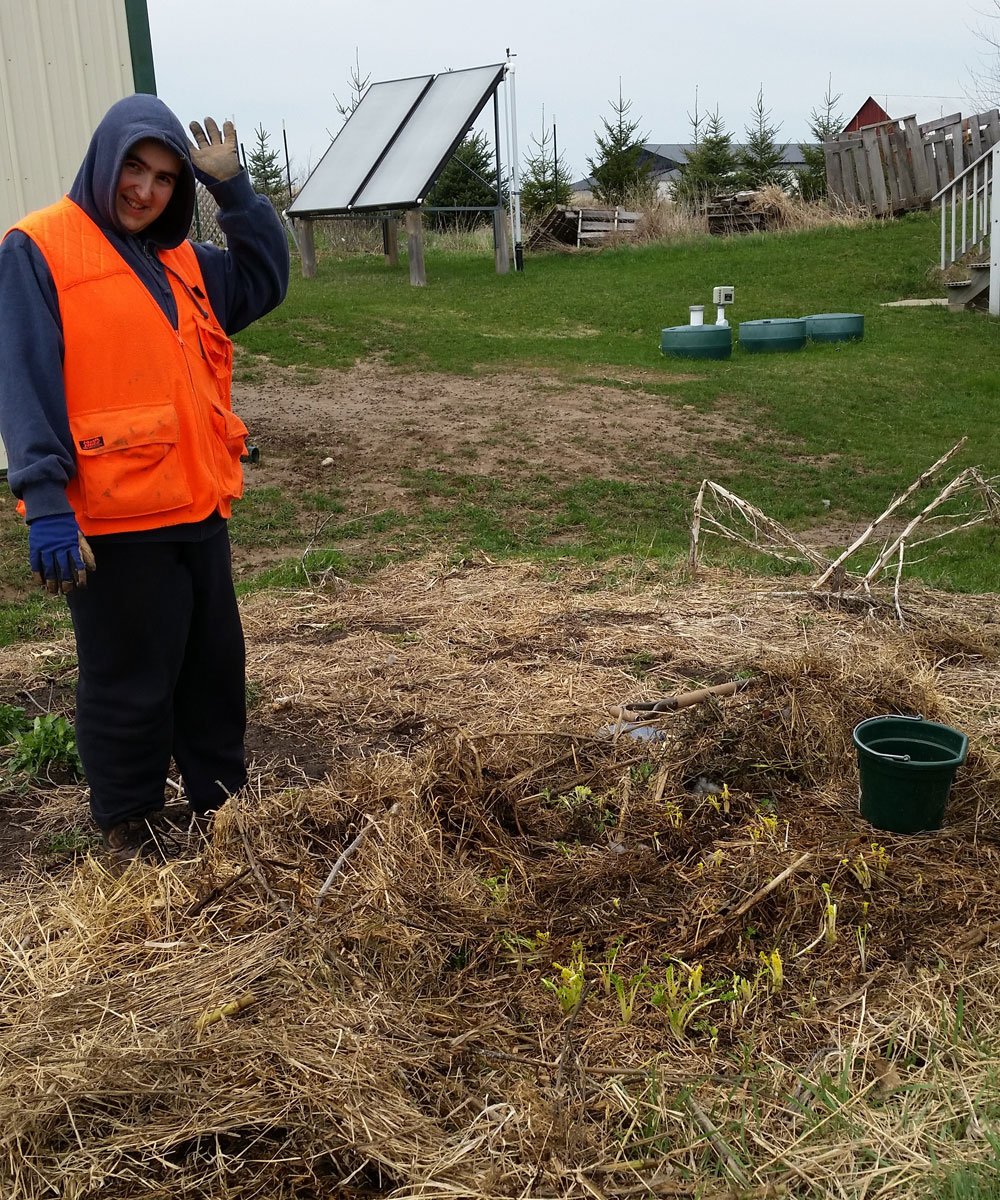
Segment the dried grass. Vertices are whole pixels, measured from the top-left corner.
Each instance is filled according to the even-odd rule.
[[[835,197],[820,201],[805,201],[800,197],[789,193],[776,185],[770,185],[757,192],[751,204],[751,211],[765,214],[769,229],[776,230],[799,231],[830,226],[841,227],[854,227],[874,224],[876,220],[874,214],[862,208],[848,207]]]
[[[95,857],[54,875],[33,869],[4,889],[0,911],[0,1192],[10,1200],[159,1197],[249,1200],[382,1194],[401,1197],[923,1196],[950,1166],[987,1160],[997,1119],[998,859],[997,651],[1000,629],[993,600],[912,593],[914,619],[906,633],[874,614],[778,596],[779,585],[709,574],[690,584],[644,568],[615,581],[571,567],[546,580],[534,566],[479,563],[392,568],[365,587],[258,596],[245,603],[250,677],[265,699],[257,715],[279,741],[292,735],[328,749],[328,777],[295,782],[278,761],[255,764],[253,789],[223,810],[204,853],[113,878]],[[876,834],[858,817],[850,726],[875,712],[917,710],[963,727],[975,747],[956,784],[945,831],[909,837]],[[609,705],[741,673],[754,679],[737,697],[663,718],[660,743],[599,736]],[[685,1001],[692,968],[716,989],[693,1016],[651,1001],[672,962]],[[564,1007],[542,981],[581,961],[584,991]],[[32,670],[31,649],[4,649],[0,667],[9,677]],[[66,821],[73,801],[63,792],[42,813],[51,829]],[[368,831],[316,904],[330,869],[363,828]],[[777,947],[784,963],[780,988],[760,961]],[[726,999],[736,975],[750,994]],[[706,775],[727,793],[694,784]]]

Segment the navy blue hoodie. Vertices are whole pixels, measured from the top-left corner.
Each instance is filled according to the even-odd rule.
[[[75,472],[75,459],[68,424],[62,374],[63,334],[57,293],[46,262],[35,244],[19,230],[12,230],[0,244],[0,431],[8,456],[8,481],[14,494],[24,500],[28,518],[71,511],[64,488]],[[155,250],[177,247],[189,233],[195,202],[195,174],[186,133],[173,113],[156,97],[136,94],[114,104],[95,130],[87,153],[68,195],[98,226],[145,285],[176,328],[177,316],[172,293]],[[223,183],[201,176],[220,209],[217,219],[227,239],[227,251],[209,244],[194,243],[214,314],[228,334],[233,334],[277,306],[285,296],[290,261],[284,228],[268,199],[255,194],[244,171]],[[182,166],[173,194],[163,213],[139,235],[128,234],[117,222],[115,200],[118,181],[127,152],[139,141],[151,138],[162,142],[181,158]]]

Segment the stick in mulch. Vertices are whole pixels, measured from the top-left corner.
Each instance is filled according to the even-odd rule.
[[[342,852],[337,859],[316,896],[315,907],[319,907],[343,866],[348,859],[358,848],[377,823],[373,816],[369,813],[366,817],[366,823],[356,836]],[[398,800],[384,815],[387,821],[399,808]]]
[[[811,856],[811,852],[807,851],[800,855],[796,860],[729,913],[719,913],[722,923],[700,937],[690,946],[671,955],[676,958],[686,958],[701,952],[724,934],[727,929],[755,906],[802,866]]]
[[[742,679],[665,697],[655,701],[639,701],[627,702],[619,706],[610,706],[609,710],[617,719],[634,720],[628,714],[637,714],[640,720],[654,719],[665,713],[674,712],[701,703],[710,698],[732,696],[745,689],[752,681],[748,679]]]
[[[746,1188],[749,1183],[747,1175],[738,1161],[731,1147],[692,1095],[687,1095],[686,1102],[691,1114],[708,1139],[709,1143],[724,1169],[739,1187]]]

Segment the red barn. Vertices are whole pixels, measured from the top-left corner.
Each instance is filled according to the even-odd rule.
[[[843,132],[847,133],[856,131],[864,127],[892,120],[888,113],[873,97],[869,96],[856,113],[844,126]]]

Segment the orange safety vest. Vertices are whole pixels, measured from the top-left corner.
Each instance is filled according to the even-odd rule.
[[[63,374],[69,423],[78,467],[65,492],[85,535],[138,531],[202,520],[215,511],[228,518],[232,499],[242,496],[246,427],[230,408],[232,345],[211,309],[195,251],[188,241],[175,249],[159,251],[178,310],[178,330],[174,330],[153,296],[93,221],[69,197],[30,215],[16,225],[34,241],[48,264],[58,295],[64,338]]]

